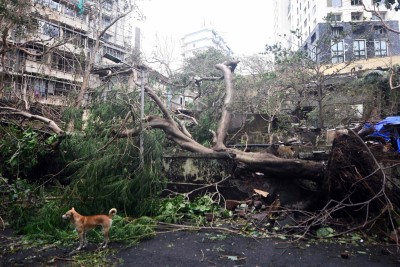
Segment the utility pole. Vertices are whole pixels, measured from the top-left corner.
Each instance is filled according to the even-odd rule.
[[[144,110],[144,96],[145,76],[145,71],[143,68],[141,71],[141,105],[140,124],[140,145],[139,149],[140,155],[140,166],[143,167],[144,167],[144,135],[143,130]]]

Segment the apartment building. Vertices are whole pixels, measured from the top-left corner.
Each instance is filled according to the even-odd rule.
[[[101,6],[96,2],[92,1],[54,0],[31,0],[30,14],[33,18],[33,29],[28,32],[20,32],[13,30],[8,37],[8,42],[18,45],[18,49],[12,49],[5,54],[5,64],[0,64],[0,97],[9,99],[16,98],[53,105],[65,105],[68,96],[79,92],[88,59],[92,55],[98,32],[110,24],[116,16],[125,10],[124,2],[119,0],[109,0],[101,1]],[[94,64],[111,63],[102,56],[107,53],[123,60],[130,51],[133,38],[131,21],[129,17],[123,17],[108,29],[101,40],[101,48],[95,56]],[[100,16],[96,15],[98,10],[101,10]]]
[[[182,39],[182,53],[183,57],[188,57],[192,56],[194,52],[198,52],[203,51],[211,47],[217,49],[221,51],[228,56],[232,56],[233,52],[222,37],[222,36],[218,34],[216,30],[211,27],[204,27],[196,31],[186,34]]]
[[[292,47],[291,42],[292,42],[291,33],[291,18],[290,20],[291,9],[290,0],[274,0],[273,5],[274,25],[274,43],[276,44],[280,43],[284,48],[288,49]]]
[[[370,10],[374,9],[373,0],[323,0],[277,0],[274,5],[281,5],[286,6],[278,16],[286,18],[289,23],[276,28],[275,36],[285,33],[285,40],[281,42],[285,47],[294,51],[301,49],[307,52],[312,59],[323,64],[347,62],[347,61],[391,56],[396,55],[400,55],[400,48],[399,35],[389,31],[383,27],[382,23],[376,13],[366,12],[365,7]],[[380,5],[376,10],[387,26],[396,30],[399,30],[399,13],[394,10],[385,9],[384,5]]]

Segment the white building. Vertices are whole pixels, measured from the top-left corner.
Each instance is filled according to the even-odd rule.
[[[274,43],[276,44],[280,43],[284,48],[291,48],[291,31],[290,33],[291,27],[290,21],[291,9],[290,0],[274,0],[274,13],[273,11],[274,17]]]
[[[194,52],[200,52],[212,47],[218,49],[224,53],[228,56],[232,56],[233,52],[220,35],[213,29],[208,27],[203,28],[194,32],[186,34],[182,39],[182,49],[183,57],[188,57],[192,56]]]

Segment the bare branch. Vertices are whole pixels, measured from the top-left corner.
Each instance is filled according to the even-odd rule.
[[[22,111],[14,108],[8,107],[0,107],[0,110],[5,110],[9,113],[4,115],[17,115],[22,116],[31,120],[37,120],[47,124],[50,129],[54,132],[59,135],[64,135],[65,133],[54,121],[45,117],[38,115],[34,115],[28,112]]]

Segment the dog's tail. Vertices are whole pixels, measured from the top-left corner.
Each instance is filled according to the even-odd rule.
[[[110,208],[109,215],[110,219],[111,218],[115,215],[117,214],[117,209],[116,208],[112,208],[111,210]]]

